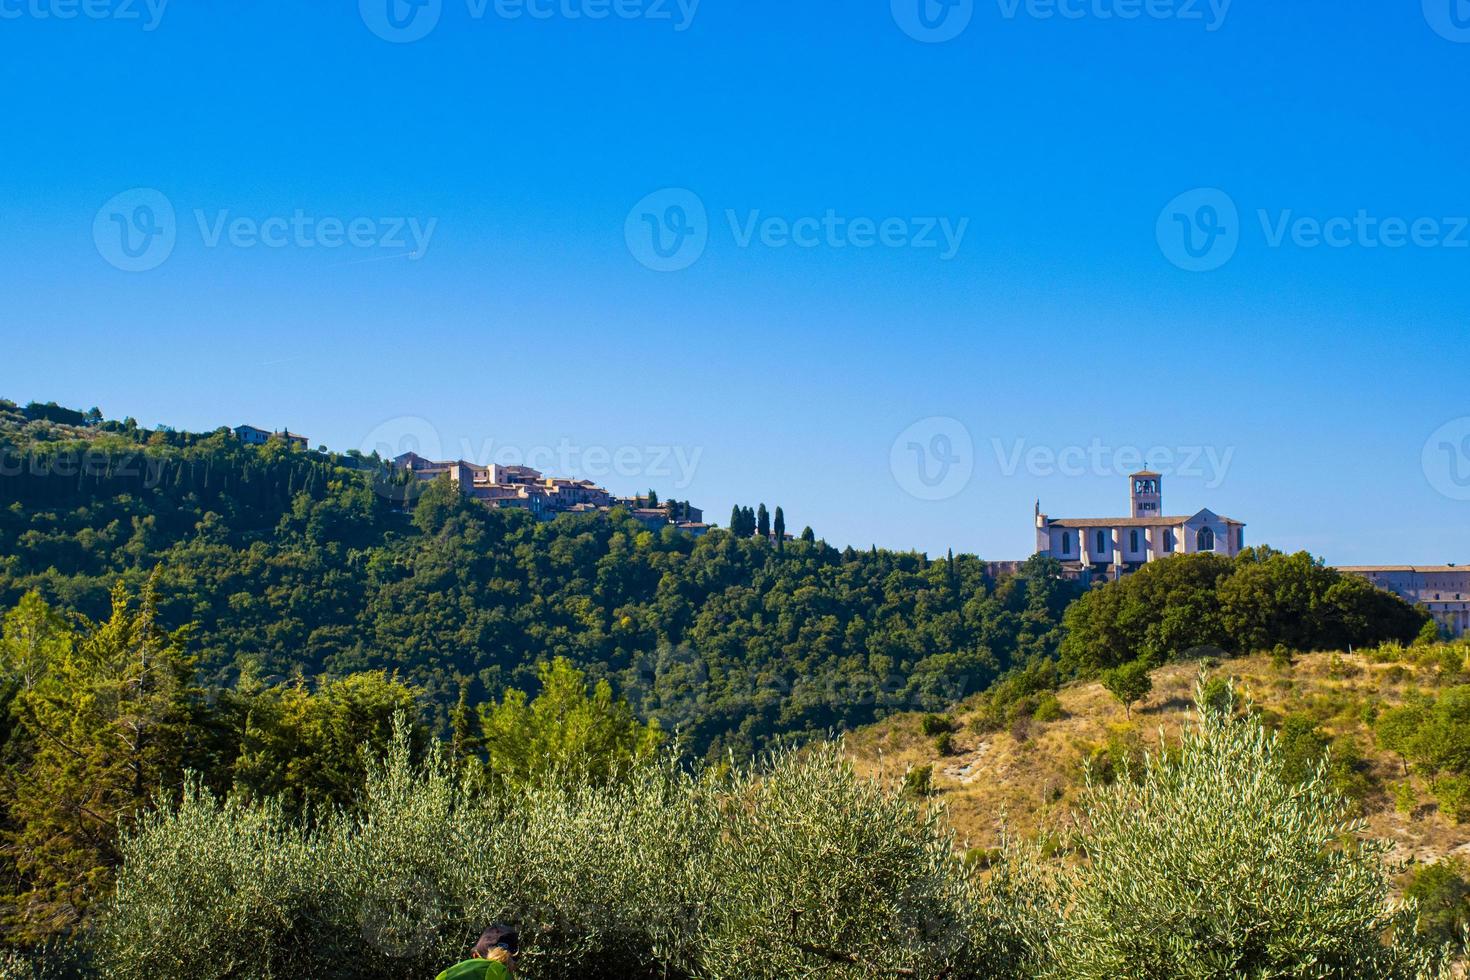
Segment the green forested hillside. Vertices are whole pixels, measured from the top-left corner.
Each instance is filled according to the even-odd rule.
[[[537,665],[560,655],[615,685],[643,715],[683,731],[694,751],[752,752],[774,738],[863,723],[893,710],[936,709],[977,691],[1018,660],[1056,654],[1061,614],[1076,591],[1038,562],[1017,578],[993,583],[970,555],[936,561],[908,552],[837,550],[817,540],[775,545],[718,531],[698,540],[671,530],[655,534],[619,512],[538,522],[520,511],[490,511],[433,486],[417,499],[374,459],[288,450],[283,444],[243,447],[224,431],[204,434],[152,431],[59,408],[0,404],[0,608],[36,589],[52,605],[103,620],[110,614],[109,593],[120,576],[135,592],[156,567],[159,616],[167,629],[193,624],[188,646],[204,682],[216,684],[387,669],[421,686],[440,725],[466,685],[471,701],[494,697],[508,684],[534,688]]]

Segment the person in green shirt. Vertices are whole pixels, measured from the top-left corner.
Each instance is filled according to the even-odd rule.
[[[453,966],[439,974],[436,980],[510,980],[514,972],[514,959],[519,951],[519,939],[517,930],[513,927],[502,923],[495,923],[485,930],[474,948],[471,958]]]

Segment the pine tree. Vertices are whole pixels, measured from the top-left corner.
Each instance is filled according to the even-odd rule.
[[[176,793],[203,740],[197,717],[201,701],[191,662],[182,651],[183,633],[167,634],[157,624],[156,572],[144,587],[136,608],[121,582],[112,591],[112,615],[69,644],[17,704],[18,736],[30,749],[25,773],[9,772],[14,798],[5,843],[23,883],[12,914],[15,935],[36,940],[75,926],[88,906],[106,894],[117,859],[117,831],[131,822],[161,791]]]

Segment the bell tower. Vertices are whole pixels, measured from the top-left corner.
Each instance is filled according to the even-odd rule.
[[[1161,474],[1150,471],[1140,471],[1129,476],[1130,486],[1131,516],[1135,518],[1158,518],[1162,512]]]

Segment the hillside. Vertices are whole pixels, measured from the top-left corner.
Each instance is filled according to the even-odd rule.
[[[853,732],[846,743],[861,772],[898,780],[913,767],[932,766],[934,798],[947,808],[950,821],[973,848],[993,848],[1000,842],[1003,822],[1011,835],[1063,839],[1081,788],[1085,759],[1106,775],[1112,751],[1156,748],[1161,733],[1172,737],[1191,711],[1201,662],[1174,663],[1153,672],[1153,690],[1127,720],[1122,706],[1097,681],[1064,685],[1056,696],[1061,714],[1053,720],[1023,722],[1009,731],[975,731],[982,714],[973,700],[950,715],[956,725],[950,755],[938,753],[934,736],[923,734],[924,715],[901,715]],[[1298,656],[1290,666],[1277,666],[1265,655],[1223,661],[1207,668],[1208,677],[1233,677],[1273,725],[1293,716],[1299,731],[1308,719],[1316,724],[1343,760],[1337,779],[1352,795],[1358,795],[1371,834],[1393,842],[1395,858],[1428,862],[1450,854],[1470,856],[1470,827],[1441,812],[1422,775],[1407,776],[1399,757],[1379,746],[1366,719],[1418,696],[1433,696],[1466,679],[1462,673],[1445,671],[1446,650],[1464,668],[1466,649],[1463,645],[1373,654],[1316,653]],[[1406,813],[1395,807],[1394,790],[1406,784],[1413,788],[1413,806]],[[1352,763],[1354,749],[1362,761]]]
[[[656,533],[620,509],[539,521],[521,510],[492,510],[432,483],[406,512],[404,480],[421,489],[413,477],[389,472],[378,458],[294,449],[279,441],[247,447],[223,429],[205,433],[153,430],[55,406],[19,406],[0,402],[0,613],[34,590],[56,608],[104,620],[119,578],[135,592],[156,568],[159,614],[168,629],[191,626],[188,648],[206,685],[232,686],[243,676],[272,683],[386,669],[417,685],[439,731],[456,701],[495,698],[508,686],[535,687],[538,666],[560,656],[617,688],[643,716],[681,733],[694,754],[746,756],[776,742],[869,722],[894,709],[936,709],[983,688],[1018,661],[1056,655],[1062,612],[1077,590],[1042,563],[997,582],[974,555],[932,561],[920,553],[835,548],[817,539],[777,543],[718,530],[698,540],[667,527]]]

